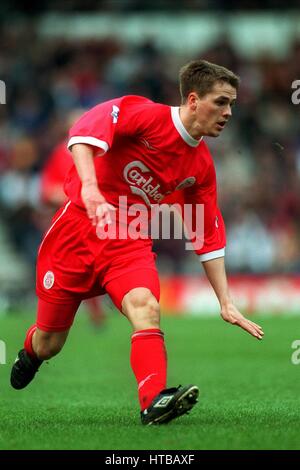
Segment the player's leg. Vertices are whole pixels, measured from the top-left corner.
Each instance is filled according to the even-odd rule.
[[[58,211],[54,218],[51,226],[45,235],[39,249],[37,262],[36,290],[38,297],[37,323],[28,330],[23,348],[19,353],[11,373],[11,383],[13,387],[18,389],[26,387],[30,383],[42,362],[56,355],[62,348],[74,319],[75,314],[79,306],[81,298],[88,294],[94,282],[93,275],[93,264],[94,258],[90,244],[96,249],[99,241],[94,233],[94,229],[84,211],[77,209],[70,201]]]
[[[101,298],[97,296],[85,300],[86,307],[88,310],[88,314],[92,325],[97,328],[101,327],[105,323],[106,315],[105,317],[105,312],[102,305]]]
[[[59,353],[63,347],[66,341],[69,331],[69,329],[63,331],[53,332],[55,331],[50,332],[41,330],[37,327],[32,337],[32,349],[34,354],[38,359],[42,361],[50,359]]]
[[[142,424],[165,423],[189,411],[197,401],[197,397],[199,392],[197,387],[192,385],[170,389],[166,389],[167,363],[167,356],[164,341],[164,335],[160,328],[159,287],[159,282],[156,270],[145,269],[127,273],[106,285],[106,289],[117,307],[121,310],[131,323],[133,330],[130,362],[138,384],[138,391],[141,410]],[[144,287],[133,287],[135,286],[146,286]]]
[[[133,331],[131,342],[131,353],[130,360],[132,368],[138,384],[138,391],[140,404],[143,411],[150,404],[152,400],[166,385],[167,363],[167,357],[164,342],[164,335],[160,328],[159,289],[159,281],[157,271],[153,269],[138,269],[124,274],[106,284],[105,288],[116,306],[128,319],[132,325]]]
[[[134,332],[146,329],[160,329],[160,309],[158,300],[159,292],[155,285],[156,283],[154,279],[152,291],[153,289],[155,292],[155,296],[149,288],[143,287],[132,288],[124,297],[122,301],[122,311],[131,323]],[[146,284],[149,284],[148,280]]]
[[[24,388],[31,382],[43,361],[51,358],[60,352],[66,340],[80,302],[76,300],[72,303],[62,304],[55,304],[39,299],[38,304],[36,324],[32,325],[27,331],[24,343],[24,348],[20,350],[11,372],[11,384],[13,388],[18,389]]]
[[[164,334],[160,328],[160,312],[158,300],[153,294],[149,288],[138,287],[131,290],[124,296],[122,303],[122,311],[131,323],[133,329],[133,333],[131,339],[131,350],[130,363],[138,384],[138,392],[141,409],[142,411],[150,405],[154,397],[162,390],[166,388],[167,372],[167,355],[164,340]]]

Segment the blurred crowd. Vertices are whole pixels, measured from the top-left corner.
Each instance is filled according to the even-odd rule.
[[[27,15],[38,14],[49,10],[58,12],[89,11],[87,12],[99,10],[112,12],[111,11],[124,13],[128,12],[151,11],[177,11],[214,10],[230,11],[235,10],[243,11],[284,9],[289,8],[298,8],[299,4],[298,0],[268,0],[238,0],[83,0],[45,0],[33,1],[29,3],[18,0],[10,1],[12,0],[2,0],[0,6],[0,13],[6,15],[11,12],[15,12],[16,8],[23,14]]]
[[[177,78],[179,66],[196,57],[174,55],[158,48],[154,41],[149,40],[134,47],[122,43],[115,35],[104,40],[73,40],[38,38],[35,29],[29,27],[3,30],[0,57],[0,77],[6,84],[6,105],[0,105],[0,189],[1,229],[22,258],[31,266],[33,275],[37,247],[53,213],[53,205],[44,203],[41,185],[41,175],[57,146],[66,138],[72,112],[76,109],[86,109],[105,100],[125,94],[140,94],[162,103],[178,105],[180,101]],[[291,102],[291,83],[300,77],[300,42],[295,40],[285,58],[279,60],[266,53],[251,59],[240,57],[228,38],[224,37],[198,57],[226,66],[241,76],[241,85],[232,121],[220,138],[207,140],[215,160],[219,185],[219,201],[227,225],[227,267],[230,272],[293,272],[300,272],[300,133],[299,106]],[[190,272],[199,269],[194,254],[184,252],[183,245],[178,246],[178,241],[160,242],[162,271]]]

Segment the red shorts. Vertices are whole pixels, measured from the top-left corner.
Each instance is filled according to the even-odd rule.
[[[147,287],[159,301],[159,281],[155,261],[156,256],[152,251],[152,241],[143,239],[133,240],[129,239],[101,240],[97,237],[95,228],[87,216],[86,211],[76,206],[72,202],[68,202],[55,216],[52,224],[40,245],[37,262],[36,292],[39,298],[49,303],[63,305],[79,305],[81,300],[103,294],[108,293],[120,311],[123,296],[132,289],[138,287]],[[54,331],[55,325],[48,325],[48,329]],[[46,329],[47,325],[42,322],[45,326],[41,329]],[[63,324],[58,325],[61,331]],[[73,320],[70,319],[70,327]]]

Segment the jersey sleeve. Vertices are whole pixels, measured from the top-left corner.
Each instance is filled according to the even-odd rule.
[[[216,172],[212,161],[211,162],[204,181],[197,186],[184,189],[184,203],[190,205],[192,217],[184,218],[185,224],[189,233],[193,233],[194,237],[191,236],[195,251],[199,256],[201,262],[225,256],[226,235],[225,230],[225,226],[221,212],[217,204]],[[203,214],[201,218],[202,222],[199,227],[196,221],[199,214]]]
[[[140,123],[136,117],[138,109],[143,102],[149,102],[149,100],[142,97],[128,96],[119,98],[102,103],[92,108],[81,117],[73,126],[69,132],[68,148],[71,149],[72,145],[79,143],[90,144],[94,149],[94,156],[100,156],[107,152],[111,147],[116,135],[129,135],[138,132]]]
[[[113,100],[97,105],[82,115],[76,123],[70,128],[69,135],[68,148],[71,149],[72,145],[79,143],[90,144],[94,149],[94,156],[100,156],[107,152],[111,146],[113,141],[114,135],[118,121],[120,112],[121,98]]]

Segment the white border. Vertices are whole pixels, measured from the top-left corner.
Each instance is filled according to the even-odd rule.
[[[179,112],[180,107],[171,107],[171,114],[174,126],[185,142],[189,145],[193,147],[197,147],[201,141],[203,137],[202,137],[198,140],[194,139],[187,131],[184,126],[181,120]]]
[[[199,254],[199,259],[202,263],[203,262],[218,258],[226,256],[225,255],[225,246],[224,248],[210,252],[200,255]]]
[[[41,243],[39,248],[38,253],[39,254],[42,247],[46,238],[56,224],[66,212],[71,203],[71,200],[67,202],[61,214],[60,215],[54,222],[50,227],[44,236],[44,237]]]
[[[69,150],[71,146],[75,144],[87,144],[100,148],[105,152],[102,153],[106,153],[109,149],[109,145],[105,141],[98,139],[94,137],[86,136],[74,136],[70,138],[70,139],[67,146]]]

